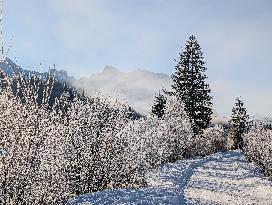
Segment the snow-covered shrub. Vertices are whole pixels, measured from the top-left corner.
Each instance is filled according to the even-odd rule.
[[[121,174],[121,183],[125,186],[129,185],[133,187],[133,186],[142,185],[143,181],[142,178],[146,170],[156,165],[161,163],[163,155],[167,155],[167,149],[165,146],[165,140],[167,140],[167,136],[164,136],[166,128],[164,122],[156,118],[149,118],[145,119],[141,119],[137,121],[131,122],[119,133],[116,137],[121,144],[119,152],[120,153],[118,162],[117,166]]]
[[[192,151],[190,156],[203,156],[218,152],[218,151],[222,151],[227,149],[227,138],[223,126],[219,125],[215,125],[215,126],[205,129],[202,134],[195,136],[193,145],[194,146],[189,149]]]
[[[117,142],[116,134],[130,121],[128,117],[129,112],[126,106],[117,102],[104,99],[98,96],[91,99],[81,100],[80,98],[76,98],[71,104],[67,114],[64,131],[65,141],[65,159],[67,162],[65,165],[65,176],[68,182],[69,192],[76,195],[104,189],[113,183],[111,182],[116,180],[116,174],[120,174],[116,161],[118,157],[118,151],[122,145]]]
[[[252,126],[250,130],[244,137],[244,152],[248,160],[257,164],[261,167],[266,175],[271,176],[272,176],[272,130],[268,129],[266,129],[263,125],[259,124],[260,125],[255,124],[257,125]]]
[[[118,144],[114,136],[130,121],[128,117],[129,113],[127,106],[117,102],[103,99],[98,96],[93,98],[85,98],[79,95],[73,100],[67,100],[67,96],[63,95],[63,98],[58,101],[52,109],[47,107],[48,103],[37,105],[38,89],[32,86],[33,89],[29,89],[29,85],[21,84],[20,91],[20,96],[14,95],[13,91],[10,87],[4,92],[0,92],[0,108],[2,112],[0,116],[0,148],[1,152],[0,159],[0,204],[63,204],[68,197],[105,188],[111,182],[113,174],[119,169],[115,165],[115,160],[116,150],[120,150],[121,145]],[[45,99],[49,98],[50,93],[44,93]]]
[[[183,105],[181,104],[174,98],[167,103],[167,108],[163,118],[159,118],[152,116],[136,121],[130,123],[116,136],[120,142],[123,142],[123,147],[120,151],[121,155],[119,155],[121,164],[117,165],[124,175],[123,180],[129,179],[128,183],[133,184],[141,183],[142,177],[147,170],[160,164],[176,160],[182,157],[187,148],[192,141],[192,137],[193,135],[190,122],[183,109]],[[124,181],[125,185],[128,182]]]
[[[44,95],[44,103],[37,104],[38,90],[39,86],[31,83],[27,84],[21,83],[19,89],[20,95],[13,94],[14,90],[8,87],[5,92],[0,92],[0,108],[2,112],[0,116],[0,180],[1,204],[63,204],[67,198],[77,195],[110,188],[129,187],[135,187],[144,185],[143,175],[146,171],[162,163],[173,161],[181,158],[192,144],[193,135],[190,121],[184,111],[181,103],[174,98],[168,101],[164,117],[160,118],[152,116],[135,121],[131,121],[129,117],[131,111],[127,106],[114,100],[102,98],[98,96],[88,98],[76,93],[71,100],[66,92],[50,109],[46,102],[50,97],[50,93],[47,89]]]
[[[194,137],[192,124],[188,116],[184,110],[184,105],[175,97],[168,102],[166,112],[164,116],[164,119],[166,123],[167,129],[167,134],[170,139],[173,140],[174,144],[172,155],[171,160],[174,161],[185,156],[186,156],[189,151],[188,148],[192,146]]]
[[[219,125],[215,125],[212,127],[206,128],[203,133],[195,134],[191,133],[188,129],[192,129],[192,123],[184,111],[183,105],[176,99],[174,98],[168,103],[166,112],[164,116],[164,120],[166,123],[169,139],[179,140],[174,143],[177,147],[177,153],[173,155],[186,158],[196,156],[202,156],[211,154],[220,151],[226,150],[227,139],[225,131],[223,126]],[[172,159],[175,160],[175,157]]]
[[[0,145],[4,153],[1,157],[0,164],[0,188],[1,196],[0,200],[1,204],[27,204],[60,203],[61,195],[63,191],[62,183],[63,179],[60,170],[63,162],[60,157],[59,150],[62,146],[58,142],[61,138],[61,129],[56,129],[55,123],[58,123],[48,109],[42,106],[38,107],[33,100],[33,95],[26,91],[23,105],[21,102],[22,99],[15,98],[11,90],[9,90],[0,94],[0,107],[1,111],[0,120]],[[51,144],[55,146],[50,147]]]

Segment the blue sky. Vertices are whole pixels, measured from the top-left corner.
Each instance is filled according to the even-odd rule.
[[[174,71],[174,61],[188,37],[192,34],[196,35],[202,48],[206,62],[208,79],[213,92],[215,109],[222,115],[229,115],[236,96],[242,96],[250,113],[272,116],[272,51],[272,0],[228,0],[224,1],[212,0],[24,0],[4,0],[4,39],[5,47],[8,47],[10,36],[14,35],[15,52],[20,66],[37,68],[41,62],[43,66],[38,69],[46,69],[55,62],[58,69],[65,69],[70,74],[78,77],[85,76],[101,71],[106,65],[111,65],[123,71],[142,69],[170,74]],[[14,54],[10,53],[9,57],[14,58]]]

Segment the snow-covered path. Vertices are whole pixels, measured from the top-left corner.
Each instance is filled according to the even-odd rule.
[[[261,176],[255,166],[246,162],[243,156],[238,152],[228,152],[216,159],[205,163],[196,169],[194,173],[191,177],[185,189],[185,196],[190,204],[256,204],[265,205],[272,204],[272,182]]]
[[[128,189],[116,190],[109,190],[81,196],[70,201],[69,205],[80,204],[169,204],[249,204],[272,205],[272,182],[262,176],[258,171],[255,166],[246,162],[242,154],[236,151],[229,151],[231,152],[219,153],[205,157],[186,160],[182,160],[172,164],[167,164],[147,175],[148,187],[137,190]]]

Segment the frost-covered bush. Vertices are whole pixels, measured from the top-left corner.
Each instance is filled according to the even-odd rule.
[[[128,117],[129,112],[127,106],[117,102],[103,99],[98,96],[91,98],[85,98],[79,95],[72,100],[67,100],[66,94],[58,101],[52,109],[47,107],[48,103],[37,105],[38,90],[35,86],[30,89],[28,84],[17,88],[21,92],[20,96],[14,95],[14,91],[9,87],[0,93],[0,108],[2,112],[0,116],[0,194],[0,204],[63,204],[67,198],[79,194],[81,194],[105,188],[111,181],[114,171],[119,169],[115,167],[115,157],[117,148],[120,147],[114,136],[130,121]],[[50,93],[44,93],[45,99],[49,98]]]
[[[272,130],[268,129],[266,129],[263,125],[259,125],[255,124],[257,125],[252,126],[250,130],[244,137],[244,152],[248,160],[257,164],[261,167],[266,175],[271,176],[272,176]]]
[[[77,98],[71,104],[67,114],[64,131],[65,141],[65,151],[64,156],[66,161],[65,168],[66,170],[65,175],[69,184],[69,192],[77,195],[78,194],[87,193],[107,188],[113,181],[117,180],[116,178],[120,173],[116,161],[118,157],[118,151],[122,145],[115,136],[126,124],[130,121],[128,117],[129,112],[126,106],[115,101],[109,101],[97,96],[91,99],[83,100]]]
[[[136,187],[144,185],[143,177],[146,171],[163,163],[172,162],[185,156],[193,155],[194,147],[201,150],[201,154],[213,152],[221,146],[221,128],[211,128],[205,131],[202,138],[193,136],[191,123],[185,112],[182,104],[175,98],[168,101],[164,116],[160,118],[152,116],[135,121],[130,120],[131,111],[128,106],[111,99],[107,99],[97,96],[89,98],[75,92],[72,99],[66,92],[49,109],[47,101],[50,97],[50,89],[45,91],[42,105],[37,102],[39,86],[31,83],[22,84],[17,88],[21,95],[14,94],[14,90],[7,86],[0,93],[0,108],[2,112],[0,116],[0,204],[63,204],[68,198],[78,195],[109,188]]]
[[[15,98],[10,90],[0,94],[0,107],[1,111],[0,120],[0,145],[3,152],[0,162],[0,189],[1,196],[0,200],[1,204],[42,204],[47,202],[54,203],[58,203],[63,189],[61,182],[64,181],[60,171],[63,162],[60,157],[61,144],[59,142],[61,139],[61,129],[56,129],[54,123],[58,124],[58,120],[43,106],[39,107],[32,101],[30,93],[25,93],[25,101],[23,105],[20,101],[21,99]]]
[[[189,149],[192,151],[191,156],[203,156],[218,152],[219,151],[223,151],[227,149],[227,138],[223,126],[219,125],[215,125],[215,126],[205,129],[202,134],[195,136],[193,145],[194,146]]]
[[[96,96],[92,98],[87,98],[77,94],[72,100],[68,100],[69,96],[65,93],[55,104],[52,109],[47,107],[47,103],[39,105],[36,101],[38,89],[30,89],[26,86],[19,88],[22,93],[18,98],[9,87],[5,92],[0,92],[0,108],[3,112],[0,116],[0,142],[1,148],[0,175],[1,203],[6,204],[63,204],[67,198],[77,195],[110,188],[129,187],[135,187],[144,185],[143,175],[149,169],[166,162],[173,161],[181,157],[186,148],[192,141],[192,132],[189,120],[183,110],[183,106],[174,99],[168,102],[166,113],[163,119],[152,117],[135,121],[129,119],[130,112],[127,106],[116,101]],[[49,98],[50,93],[46,93],[44,97]]]
[[[152,116],[136,121],[129,123],[116,137],[123,143],[123,147],[120,151],[120,162],[125,162],[118,165],[119,168],[125,176],[129,176],[128,178],[134,181],[133,183],[141,183],[141,178],[147,170],[163,163],[174,161],[182,157],[187,148],[192,142],[192,138],[193,134],[190,122],[183,109],[183,105],[174,98],[167,103],[167,108],[163,118],[159,118]]]
[[[184,105],[179,100],[174,97],[173,99],[168,102],[166,112],[164,118],[165,121],[167,126],[167,133],[170,139],[174,140],[175,145],[173,149],[173,154],[170,158],[171,161],[175,161],[175,160],[187,155],[188,151],[189,153],[188,147],[191,147],[193,143],[194,139],[193,128],[189,118],[187,114],[184,110]]]

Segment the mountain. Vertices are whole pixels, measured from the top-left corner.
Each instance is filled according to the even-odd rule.
[[[211,123],[214,124],[218,124],[225,125],[229,122],[228,121],[227,117],[223,116],[223,117],[219,115],[219,114],[214,108],[213,111]]]
[[[118,99],[123,99],[127,101],[134,109],[142,114],[147,114],[151,109],[154,100],[155,94],[159,92],[163,88],[170,89],[172,82],[170,76],[160,73],[156,73],[144,70],[136,70],[129,72],[122,72],[115,68],[111,66],[106,66],[101,73],[94,74],[89,77],[81,78],[77,80],[73,83],[75,87],[79,88],[84,90],[87,95],[92,95],[95,93],[99,92],[105,95],[109,95]]]
[[[0,71],[1,69],[4,73],[6,75],[10,77],[14,75],[15,74],[21,74],[27,77],[32,75],[33,74],[34,74],[38,76],[42,78],[40,79],[46,79],[48,75],[48,73],[50,73],[50,75],[54,75],[56,80],[60,82],[67,83],[69,84],[70,83],[75,80],[73,77],[69,76],[65,70],[62,70],[50,69],[50,72],[43,72],[31,71],[22,69],[21,67],[17,65],[12,61],[8,58],[7,58],[2,62],[0,62]]]
[[[261,123],[265,125],[272,126],[272,118],[270,117],[265,116],[257,114],[255,114],[253,118],[253,121],[259,123]]]

